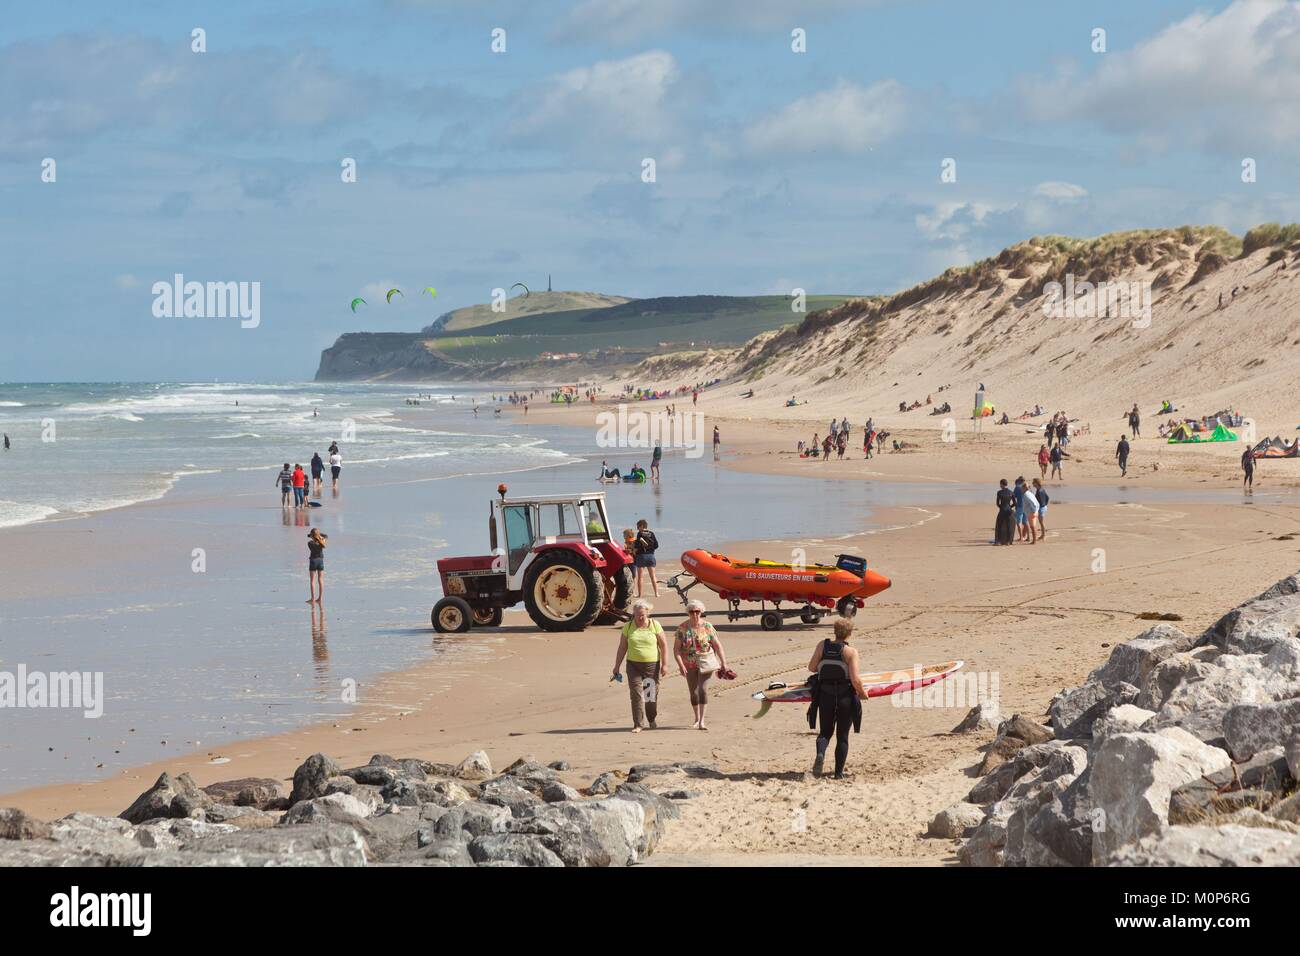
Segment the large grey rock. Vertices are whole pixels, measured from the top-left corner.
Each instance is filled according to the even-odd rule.
[[[0,808],[0,840],[21,840],[52,839],[52,832],[49,823],[32,817],[24,811],[16,808]]]
[[[454,775],[459,778],[469,780],[483,780],[492,776],[492,769],[490,759],[485,751],[479,750],[469,755],[456,767]]]
[[[1202,647],[1187,652],[1175,654],[1159,662],[1149,673],[1139,688],[1139,695],[1134,703],[1141,708],[1156,711],[1163,707],[1176,687],[1188,680],[1206,676],[1212,672],[1216,662],[1223,652],[1213,647]]]
[[[287,826],[230,832],[197,842],[182,851],[185,861],[180,865],[203,865],[202,856],[214,854],[236,859],[229,865],[330,865],[353,866],[365,865],[370,855],[369,848],[360,832],[352,825],[328,821],[298,826]]]
[[[587,793],[594,796],[607,795],[612,794],[620,782],[620,774],[611,771],[602,773],[596,777],[587,789]]]
[[[1300,698],[1267,703],[1246,703],[1231,707],[1226,713],[1223,720],[1224,734],[1228,748],[1237,760],[1248,759],[1256,753],[1277,746],[1285,746],[1300,728]]]
[[[457,839],[468,841],[475,837],[493,833],[505,832],[512,815],[508,808],[492,804],[466,803],[452,808],[434,822],[430,830],[435,839]]]
[[[289,800],[291,804],[304,800],[309,800],[326,795],[328,780],[342,775],[341,768],[329,757],[319,752],[311,756],[295,770],[293,777],[293,785]]]
[[[964,836],[967,832],[980,824],[985,816],[983,808],[974,804],[961,802],[939,812],[931,821],[927,830],[927,836],[945,839],[958,839]]]
[[[373,855],[379,861],[387,861],[404,854],[413,854],[419,850],[419,832],[427,824],[418,808],[394,807],[366,819],[356,821],[351,824],[362,836]]]
[[[217,803],[205,809],[202,815],[203,822],[229,824],[239,829],[253,829],[277,825],[281,814],[257,809],[257,807]]]
[[[1300,866],[1300,836],[1266,828],[1226,825],[1220,827],[1198,826],[1176,826],[1143,838],[1136,843],[1119,847],[1106,861],[1111,866],[1176,867],[1207,866]]]
[[[271,778],[246,777],[232,780],[218,782],[201,788],[217,803],[265,810],[277,806],[284,796],[283,789],[279,781]]]
[[[1089,866],[1092,861],[1092,807],[1088,794],[1089,771],[1085,771],[1070,780],[1064,790],[1051,790],[1051,799],[1040,806],[1023,822],[1022,853],[1024,864],[1031,867],[1054,866]]]
[[[559,781],[553,781],[543,788],[541,795],[542,800],[549,803],[571,800],[579,800],[583,797],[577,790]]]
[[[158,818],[136,826],[133,833],[134,840],[144,848],[165,850],[180,849],[221,834],[235,832],[239,829],[233,825],[186,818],[178,819]]]
[[[510,824],[510,832],[534,835],[568,866],[628,866],[653,851],[654,822],[647,831],[647,814],[642,805],[634,801],[611,797],[601,800],[547,804]]]
[[[291,826],[329,822],[346,824],[364,819],[372,815],[375,809],[374,804],[347,793],[333,793],[325,796],[297,802],[284,814],[280,821],[280,826]]]
[[[1093,722],[1115,707],[1135,702],[1138,696],[1138,689],[1129,683],[1121,682],[1108,686],[1098,681],[1089,681],[1080,687],[1064,690],[1055,697],[1049,707],[1051,723],[1057,737],[1061,739],[1085,738],[1091,736]]]
[[[1293,575],[1278,582],[1255,598],[1231,610],[1199,637],[1198,646],[1211,645],[1223,650],[1239,653],[1257,653],[1268,650],[1278,637],[1295,636],[1300,624],[1300,577]]]
[[[995,738],[984,749],[984,755],[976,772],[978,776],[985,776],[1004,764],[1025,746],[1040,744],[1052,740],[1054,735],[1050,729],[1017,713],[999,723]]]
[[[556,854],[546,847],[540,838],[532,835],[512,833],[503,833],[476,837],[468,846],[469,855],[476,863],[507,862],[522,866],[537,867],[564,867],[564,863]]]
[[[1164,660],[1176,654],[1190,650],[1195,643],[1194,639],[1172,625],[1162,623],[1155,625],[1129,641],[1115,645],[1107,662],[1090,673],[1087,679],[1088,683],[1097,682],[1108,688],[1117,688],[1121,683],[1141,687],[1155,668]]]
[[[1150,720],[1156,716],[1155,712],[1140,707],[1133,704],[1122,704],[1108,711],[1094,722],[1092,728],[1092,747],[1098,746],[1107,734],[1133,732],[1140,729]]]
[[[966,715],[961,722],[952,729],[951,733],[966,733],[987,730],[995,730],[1002,719],[1000,709],[996,701],[982,701],[974,706]]]
[[[121,818],[133,824],[159,818],[186,817],[214,803],[213,799],[198,787],[188,773],[183,773],[174,778],[164,771],[150,789],[141,794],[129,807],[120,814]]]
[[[1062,741],[1049,741],[1045,743],[1022,747],[1012,758],[979,781],[968,794],[965,802],[983,805],[1003,799],[1011,790],[1018,780],[1035,769],[1046,765],[1054,754],[1066,746]]]
[[[1006,838],[1006,824],[1014,808],[1000,802],[993,805],[981,823],[971,831],[967,840],[958,851],[958,860],[962,865],[977,867],[993,867],[1002,865]]]
[[[1154,733],[1125,733],[1109,735],[1096,750],[1091,767],[1089,793],[1093,807],[1101,811],[1099,823],[1093,835],[1093,860],[1105,860],[1122,846],[1161,831],[1167,824],[1170,797],[1175,788],[1201,776],[1227,767],[1231,761],[1225,751],[1206,745],[1180,728],[1167,728]]]
[[[518,816],[526,809],[537,805],[542,802],[540,797],[532,791],[521,786],[511,777],[504,776],[484,783],[480,795],[480,802],[506,807],[514,815]]]
[[[1289,737],[1284,747],[1284,758],[1291,776],[1293,780],[1300,781],[1300,728]]]

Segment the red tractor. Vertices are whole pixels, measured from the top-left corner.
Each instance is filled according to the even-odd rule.
[[[438,568],[445,596],[432,608],[432,626],[439,632],[464,632],[475,626],[499,626],[505,609],[523,601],[530,617],[540,628],[550,631],[579,631],[594,623],[612,623],[623,618],[631,596],[633,557],[611,533],[604,492],[508,499],[506,485],[499,485],[500,500],[490,502],[489,555],[438,559]]]

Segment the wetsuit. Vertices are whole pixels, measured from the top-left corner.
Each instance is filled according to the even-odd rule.
[[[818,671],[817,710],[820,721],[820,729],[816,743],[817,751],[816,770],[819,774],[832,735],[836,737],[835,758],[835,775],[841,777],[848,753],[850,729],[860,727],[861,705],[850,679],[848,667],[843,658],[844,643],[828,639],[823,642],[822,657]]]

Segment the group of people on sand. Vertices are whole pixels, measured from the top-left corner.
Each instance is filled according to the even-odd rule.
[[[291,466],[286,462],[275,479],[280,488],[282,507],[289,508],[291,499],[295,510],[311,506],[310,496],[320,497],[323,486],[325,461],[317,451],[310,461],[310,480],[301,463]],[[324,550],[328,536],[314,526],[308,533],[309,603],[321,603],[323,595]],[[331,473],[332,490],[337,493],[342,460],[337,442],[332,442],[328,451],[328,460]]]
[[[832,419],[828,432],[824,438],[815,432],[811,442],[798,441],[797,452],[801,458],[818,458],[826,462],[834,455],[839,460],[844,459],[847,449],[851,427],[846,415],[843,420]],[[889,433],[875,429],[873,419],[869,418],[863,427],[863,450],[865,459],[871,458],[874,450],[877,454],[883,451],[884,442]],[[897,442],[894,450],[898,449]]]
[[[634,734],[658,728],[660,687],[672,663],[685,680],[693,715],[692,729],[707,731],[708,688],[713,676],[732,681],[738,675],[727,666],[725,647],[713,625],[706,618],[703,602],[693,599],[686,603],[687,619],[675,628],[671,650],[663,626],[651,616],[652,604],[638,597],[632,604],[632,617],[621,630],[611,680],[622,682],[625,663]],[[833,754],[835,779],[843,779],[849,748],[849,732],[861,730],[862,701],[867,696],[860,677],[858,650],[850,645],[854,625],[851,619],[839,616],[834,623],[834,639],[825,639],[817,643],[808,666],[813,699],[808,711],[810,727],[818,727],[812,773],[821,777],[832,738],[836,741]]]
[[[1016,542],[1034,544],[1046,538],[1045,517],[1050,498],[1040,479],[1034,478],[1030,484],[1021,476],[1016,479],[1014,488],[1009,488],[1007,479],[1001,479],[995,500],[997,510],[994,544],[1008,546]]]

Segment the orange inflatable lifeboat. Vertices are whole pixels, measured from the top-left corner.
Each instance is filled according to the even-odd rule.
[[[836,565],[793,565],[757,559],[747,562],[701,549],[693,549],[682,553],[682,568],[727,601],[793,602],[835,607],[841,602],[860,607],[862,601],[890,587],[889,579],[867,568],[865,559],[850,555],[840,555]]]

